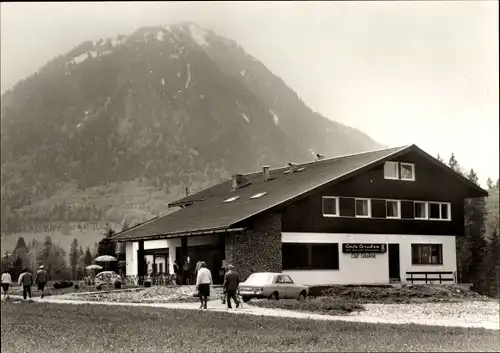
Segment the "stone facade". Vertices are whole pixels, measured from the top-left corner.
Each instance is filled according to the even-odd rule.
[[[281,214],[277,213],[275,214],[265,214],[258,218],[250,225],[249,230],[239,233],[226,234],[225,251],[226,259],[228,263],[234,265],[240,276],[240,280],[243,281],[252,273],[257,272],[282,272],[281,231]]]

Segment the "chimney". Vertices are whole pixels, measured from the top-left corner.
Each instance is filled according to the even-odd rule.
[[[289,167],[289,172],[292,173],[296,172],[298,168],[298,166],[297,165],[290,162],[288,165]]]
[[[185,192],[186,197],[189,196],[189,187],[187,186],[186,185]]]
[[[263,165],[262,170],[264,181],[268,181],[270,179],[270,175],[269,171],[270,167],[268,166],[264,166]]]
[[[316,161],[318,161],[323,160],[325,156],[323,155],[318,153],[317,155],[316,153]]]
[[[232,189],[235,190],[240,188],[249,184],[249,180],[248,179],[245,175],[239,174],[236,174],[232,175]]]

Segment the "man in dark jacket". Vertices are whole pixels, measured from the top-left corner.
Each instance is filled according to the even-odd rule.
[[[33,283],[33,280],[32,275],[26,267],[23,271],[23,273],[19,276],[18,283],[23,286],[23,298],[26,299],[28,294],[30,299],[31,299],[31,287]]]
[[[44,296],[44,289],[48,280],[48,274],[43,265],[42,264],[37,272],[35,279],[35,282],[38,286],[38,290],[42,291],[41,292],[41,298],[45,297]]]
[[[227,307],[231,309],[232,308],[231,303],[231,299],[233,299],[236,305],[236,308],[238,308],[240,304],[237,296],[237,292],[239,283],[239,277],[238,273],[234,270],[234,266],[228,265],[227,267],[228,271],[224,277],[224,282],[223,287],[226,292],[227,298]]]

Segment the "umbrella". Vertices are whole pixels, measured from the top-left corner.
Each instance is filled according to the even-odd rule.
[[[100,262],[109,262],[118,261],[117,258],[114,257],[109,255],[103,255],[98,257],[93,261]]]
[[[101,270],[102,268],[101,266],[94,264],[90,265],[85,268],[88,270]]]
[[[94,259],[95,262],[101,262],[105,263],[105,266],[108,270],[109,266],[107,264],[111,262],[115,262],[118,261],[117,258],[114,257],[109,255],[103,255]]]

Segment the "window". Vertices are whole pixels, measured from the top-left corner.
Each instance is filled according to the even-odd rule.
[[[284,277],[284,282],[287,284],[292,284],[294,283],[292,279],[291,280],[290,276],[286,275],[282,276]]]
[[[415,165],[412,163],[405,163],[393,162],[389,161],[384,163],[384,179],[393,179],[404,180],[415,181]]]
[[[284,280],[283,275],[277,275],[275,281],[275,283],[284,283]]]
[[[355,215],[355,202],[354,198],[345,198],[341,197],[340,199],[339,197],[339,208],[340,216],[343,217],[354,217]]]
[[[339,265],[338,244],[334,243],[282,243],[282,260],[283,270],[295,270],[318,269],[339,269]]]
[[[431,264],[434,265],[443,265],[442,252],[442,244],[412,244],[412,264],[417,265]]]
[[[418,202],[418,201],[414,203],[415,215],[415,219],[426,219],[428,218],[427,213],[427,203],[425,202]]]
[[[259,198],[267,194],[267,192],[260,192],[262,193],[258,193],[250,197],[250,199],[254,199]]]
[[[408,163],[400,163],[400,176],[401,180],[415,180],[414,169],[414,164]]]
[[[398,163],[396,162],[385,162],[384,167],[384,175],[385,179],[397,179],[399,178],[398,167]]]
[[[401,218],[400,206],[400,202],[396,200],[386,200],[386,214],[387,218]]]
[[[412,201],[401,201],[400,203],[401,219],[414,219],[414,202]]]
[[[324,196],[322,200],[323,208],[323,216],[330,217],[334,216],[338,216],[338,202],[339,202],[337,197],[332,197]]]
[[[450,214],[450,204],[448,203],[429,203],[429,219],[438,220],[449,220],[451,219]]]
[[[370,200],[368,199],[356,199],[355,202],[355,208],[356,214],[355,212],[356,217],[370,217]]]
[[[231,197],[223,201],[225,203],[231,202],[236,200],[239,199],[239,196],[233,196],[235,197]]]
[[[371,202],[371,216],[374,218],[386,218],[386,201],[382,199],[372,199]]]

